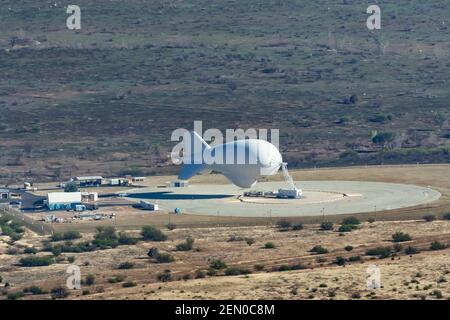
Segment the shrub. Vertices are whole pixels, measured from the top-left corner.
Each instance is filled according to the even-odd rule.
[[[291,268],[290,266],[291,270],[302,270],[307,268],[303,265],[299,264],[294,264],[296,265],[292,265]]]
[[[60,255],[61,255],[62,251],[62,247],[60,246],[56,246],[52,247],[51,251],[54,256],[57,257]]]
[[[438,290],[434,290],[431,294],[432,295],[436,298],[438,299],[442,299],[443,297],[443,296],[442,292]]]
[[[76,258],[74,256],[71,256],[67,257],[67,259],[69,263],[73,263],[74,262]]]
[[[432,222],[432,221],[436,220],[436,216],[431,214],[423,216],[423,219],[428,222]]]
[[[361,294],[358,292],[354,292],[353,294],[352,292],[351,298],[354,299],[359,299],[361,298]]]
[[[119,235],[118,242],[120,245],[132,245],[136,244],[139,240],[136,238],[130,236],[126,233],[125,232],[121,232]]]
[[[290,229],[292,225],[292,223],[288,220],[283,219],[283,220],[278,221],[277,223],[277,227],[278,227],[280,231],[286,231]]]
[[[192,250],[193,246],[194,240],[191,236],[189,236],[185,239],[187,240],[183,243],[181,243],[176,246],[176,250],[179,251],[188,251]]]
[[[134,267],[134,263],[130,262],[123,262],[118,265],[118,269],[132,269]]]
[[[114,227],[108,227],[110,226],[106,227],[97,227],[96,233],[92,242],[92,244],[96,246],[104,249],[107,248],[114,248],[118,246],[119,242],[118,237],[117,235]]]
[[[77,231],[68,231],[63,234],[63,239],[66,240],[73,240],[82,238],[82,235]]]
[[[6,252],[8,255],[15,255],[19,253],[19,250],[15,247],[11,247],[13,246],[9,247],[8,248]]]
[[[378,123],[383,123],[388,121],[392,119],[392,115],[376,114],[368,117],[368,121]]]
[[[379,256],[380,259],[389,257],[391,253],[391,251],[390,247],[378,247],[376,248],[370,249],[366,251],[366,254],[370,256]]]
[[[449,213],[445,213],[443,216],[443,219],[448,220],[450,220],[450,211]]]
[[[163,241],[167,240],[167,236],[160,230],[152,226],[144,226],[142,229],[141,234],[144,240],[155,241]]]
[[[27,254],[35,254],[39,251],[34,247],[28,247],[24,249],[24,253]]]
[[[228,238],[228,242],[243,241],[244,239],[243,237],[235,235],[230,235],[229,240]]]
[[[304,224],[298,223],[292,225],[292,230],[297,231],[302,230],[304,228],[303,225]]]
[[[187,280],[191,279],[193,277],[189,274],[186,274],[182,276],[182,279],[186,281]]]
[[[236,268],[230,267],[232,268],[227,268],[225,271],[225,275],[230,276],[241,275],[250,274],[251,272],[251,271],[247,269]]]
[[[274,271],[279,271],[281,272],[286,271],[297,270],[301,270],[306,269],[306,267],[300,264],[296,264],[291,266],[287,265],[282,265],[274,269]]]
[[[165,253],[161,253],[157,255],[156,260],[159,263],[169,263],[174,261],[175,260],[173,256],[171,254]]]
[[[95,276],[91,274],[90,274],[88,275],[87,275],[84,283],[89,286],[90,286],[94,285],[95,281]]]
[[[205,278],[206,276],[206,272],[202,270],[197,270],[195,276],[196,279]]]
[[[314,253],[321,254],[325,254],[329,252],[328,250],[320,245],[317,245],[315,246],[311,249],[309,251]]]
[[[19,262],[21,266],[26,267],[27,267],[48,266],[54,263],[54,259],[50,256],[40,257],[35,257],[31,256],[29,257],[25,257],[20,259]]]
[[[401,242],[410,241],[411,239],[410,235],[406,233],[401,232],[397,232],[391,236],[394,242]]]
[[[349,257],[348,261],[350,262],[354,262],[361,261],[361,256],[357,255],[359,256],[353,256]]]
[[[225,262],[219,259],[215,259],[210,262],[210,268],[217,269],[215,270],[223,269],[227,268],[227,266]]]
[[[254,267],[254,268],[256,271],[260,271],[264,270],[265,266],[261,264],[256,264]]]
[[[69,293],[66,288],[65,288],[61,286],[60,287],[56,287],[51,290],[51,295],[52,299],[61,299],[65,298],[69,296]]]
[[[344,260],[346,259],[340,256],[336,257],[336,258],[334,263],[340,266],[346,265],[345,264],[346,260]]]
[[[252,246],[250,245],[254,244],[255,240],[252,238],[246,238],[245,240],[248,246]]]
[[[374,223],[375,221],[375,219],[373,218],[369,218],[367,221],[370,223]]]
[[[211,277],[216,275],[217,274],[217,270],[213,268],[209,267],[211,268],[208,268],[207,273],[208,276],[212,276]]]
[[[352,104],[357,104],[359,100],[358,96],[355,94],[354,94],[350,96],[349,101]]]
[[[267,242],[266,244],[265,242],[264,248],[267,249],[273,249],[275,248],[275,244],[271,242]]]
[[[62,241],[63,239],[63,233],[55,233],[51,236],[50,240],[51,238],[51,241],[55,242],[58,241]]]
[[[111,278],[108,278],[108,282],[111,283],[118,283],[123,281],[126,277],[127,276],[121,275],[117,275]]]
[[[12,233],[10,236],[11,241],[15,242],[16,241],[20,240],[22,238],[22,234],[16,233]]]
[[[164,270],[164,271],[157,274],[157,278],[159,281],[166,282],[172,280],[172,275],[170,270],[168,269]]]
[[[347,247],[346,245],[344,249],[349,252],[353,250],[353,246],[349,245]]]
[[[354,217],[350,217],[343,219],[343,220],[341,224],[344,225],[359,225],[360,223],[359,219],[358,219]]]
[[[277,270],[281,272],[285,271],[289,271],[292,269],[287,265],[282,265],[278,267]]]
[[[19,291],[17,292],[11,292],[7,294],[7,299],[10,300],[17,300],[23,297],[24,295],[24,293]]]
[[[28,288],[26,288],[22,291],[25,293],[31,293],[32,295],[36,295],[45,294],[46,292],[41,288],[37,286],[32,286]]]
[[[155,247],[151,247],[153,248],[150,248],[147,254],[150,258],[154,258],[156,259],[159,254],[159,249]]]
[[[64,192],[76,192],[78,191],[78,187],[76,183],[74,182],[69,182],[68,184],[67,182],[64,188]]]
[[[122,287],[126,288],[138,286],[137,285],[135,282],[132,281],[128,281],[124,283],[123,282]]]
[[[433,241],[430,246],[430,249],[433,250],[440,250],[445,249],[445,245],[437,241]]]
[[[377,134],[372,138],[372,142],[375,144],[379,144],[381,145],[391,141],[395,139],[396,135],[395,133],[391,132],[383,132]]]
[[[323,222],[322,224],[321,222],[320,229],[323,231],[328,231],[333,230],[333,223],[331,222]]]
[[[350,232],[355,228],[351,225],[342,225],[338,228],[338,232]]]
[[[411,255],[416,254],[420,252],[417,248],[411,246],[407,246],[409,247],[405,248],[404,252],[406,253],[404,254]]]
[[[176,229],[176,225],[172,223],[168,223],[166,226],[167,229],[171,231],[175,229]]]

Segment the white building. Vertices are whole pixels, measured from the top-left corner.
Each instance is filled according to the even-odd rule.
[[[77,204],[81,204],[82,201],[82,197],[81,192],[51,192],[47,194],[47,205],[50,210],[69,209],[73,207],[73,206]]]
[[[83,202],[94,202],[98,201],[98,193],[96,192],[81,192],[81,198]]]

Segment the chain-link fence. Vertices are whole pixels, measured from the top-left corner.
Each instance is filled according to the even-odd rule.
[[[52,227],[41,222],[31,218],[26,215],[19,210],[12,208],[6,204],[0,204],[0,211],[2,215],[6,216],[21,222],[24,226],[33,231],[39,234],[43,235],[52,233]]]

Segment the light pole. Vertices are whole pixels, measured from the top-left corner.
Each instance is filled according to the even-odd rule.
[[[218,228],[220,224],[219,221],[219,211],[217,211],[217,226]]]

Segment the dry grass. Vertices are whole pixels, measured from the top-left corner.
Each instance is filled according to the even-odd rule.
[[[415,294],[428,294],[431,289],[423,289],[424,285],[432,284],[432,290],[439,289],[448,298],[450,288],[446,282],[436,283],[440,276],[447,277],[449,249],[431,252],[427,251],[431,242],[437,239],[446,244],[450,244],[450,221],[436,221],[428,223],[419,221],[365,223],[357,230],[343,236],[336,232],[322,232],[316,224],[299,231],[280,232],[271,227],[197,228],[166,231],[169,236],[168,242],[142,242],[134,246],[123,246],[113,249],[84,253],[62,255],[76,257],[75,263],[80,266],[83,276],[94,273],[97,283],[91,287],[83,286],[93,294],[84,296],[78,291],[72,292],[71,298],[105,299],[126,298],[138,299],[215,298],[233,299],[250,298],[260,299],[279,298],[307,298],[312,295],[316,298],[327,298],[329,289],[336,289],[336,298],[344,299],[350,298],[352,293],[359,292],[364,298],[370,291],[365,288],[365,270],[369,264],[379,265],[382,273],[383,288],[374,293],[379,298],[413,298]],[[13,290],[18,290],[35,284],[48,289],[65,283],[67,261],[47,267],[23,268],[15,266],[21,255],[3,255],[1,256],[2,274],[5,280],[13,284]],[[409,232],[413,240],[402,247],[409,245],[423,249],[422,253],[411,257],[401,254],[393,260],[372,260],[365,255],[366,249],[381,246],[392,246],[391,235],[398,231]],[[207,270],[210,259],[222,259],[229,266],[249,269],[255,273],[247,277],[243,276],[227,277],[222,276],[186,281],[180,279],[189,273],[192,278],[199,269]],[[158,247],[160,251],[172,253],[176,259],[173,263],[157,264],[148,260],[147,251],[152,246]],[[346,257],[361,255],[364,261],[350,264],[345,267],[337,267],[332,263],[338,255]],[[185,239],[189,234],[195,239],[194,250],[187,252],[175,252],[175,245]],[[118,274],[125,275],[127,280],[136,282],[138,286],[134,288],[122,288],[121,283],[111,284],[108,279]],[[307,252],[314,246],[319,244],[328,249],[329,253],[321,255],[326,261],[317,262],[317,255]],[[156,274],[169,268],[176,282],[162,283],[157,280]],[[282,265],[301,265],[309,269],[300,271],[278,272],[271,271]],[[20,244],[38,246],[42,237],[28,235]],[[134,262],[135,268],[127,270],[117,270],[117,264],[126,261]],[[228,241],[232,235],[244,238],[251,237],[256,241],[250,246],[244,241]],[[422,274],[419,284],[409,284],[412,278],[419,270]],[[263,249],[265,242],[274,242],[276,249]],[[255,264],[264,264],[264,270],[257,273],[254,269]],[[354,246],[353,251],[348,252],[343,249],[348,245]],[[325,288],[318,288],[320,282],[327,284]],[[297,295],[290,294],[293,288],[297,288]],[[87,240],[91,235],[83,235]],[[319,289],[312,293],[313,288]]]

